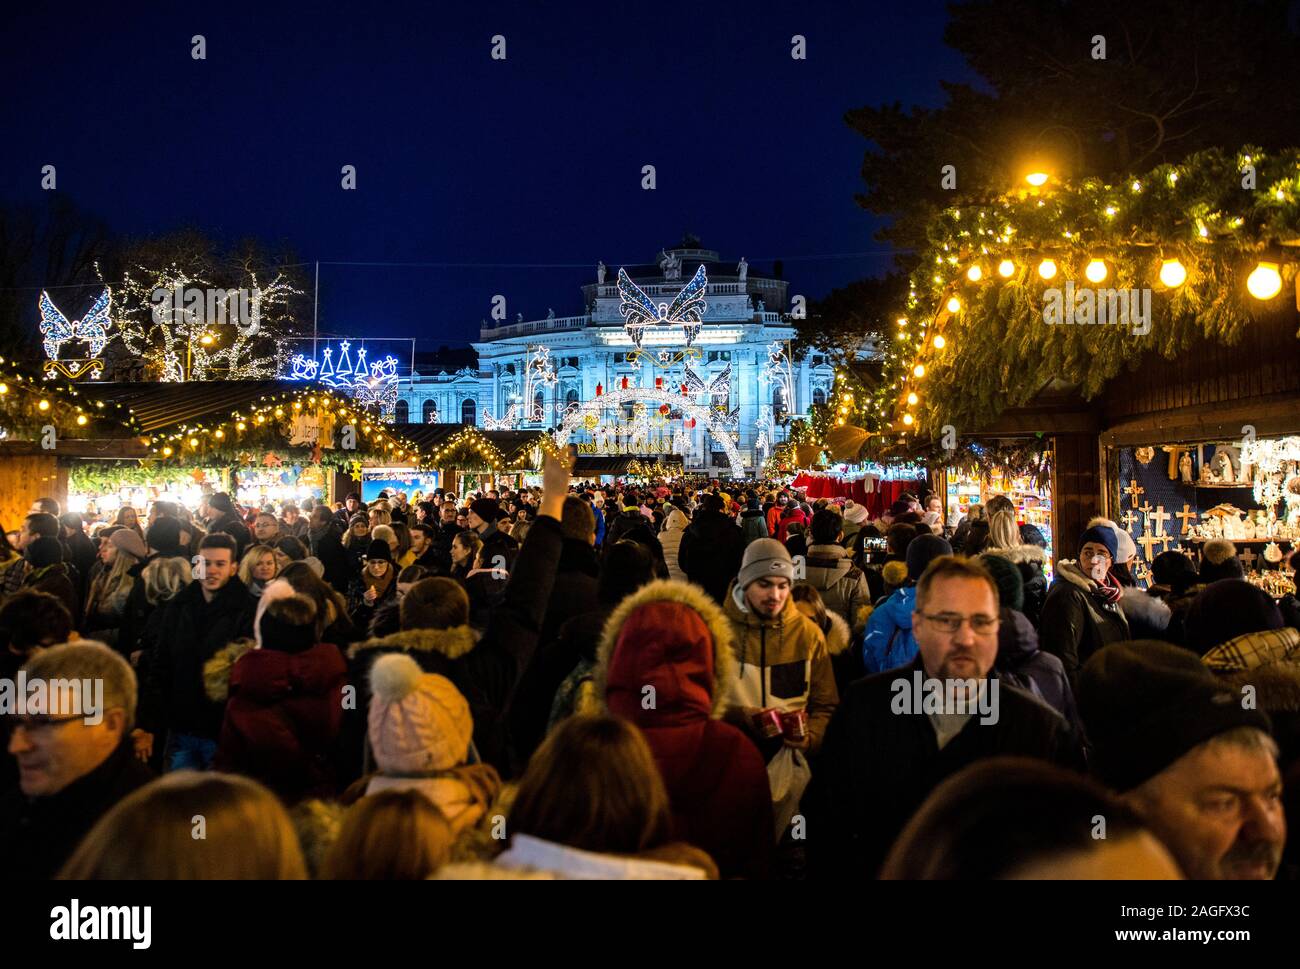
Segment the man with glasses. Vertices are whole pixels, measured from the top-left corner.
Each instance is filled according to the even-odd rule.
[[[815,871],[826,876],[875,877],[890,845],[936,784],[979,759],[997,755],[1021,755],[1077,766],[1077,751],[1061,716],[1029,694],[998,681],[994,668],[998,650],[999,608],[995,582],[982,567],[964,558],[945,556],[933,560],[918,581],[912,622],[919,653],[911,665],[867,677],[850,685],[827,730],[809,804],[809,847]]]
[[[84,691],[79,711],[70,712],[64,707],[4,715],[8,751],[17,759],[19,783],[0,797],[0,879],[42,879],[54,876],[96,821],[121,799],[151,779],[151,771],[136,759],[130,737],[136,710],[137,692],[135,675],[124,658],[101,643],[77,641],[36,651],[24,666],[28,686],[64,680],[102,685],[102,690]],[[63,695],[61,691],[50,691],[51,697]]]
[[[1057,563],[1055,578],[1044,602],[1040,623],[1040,649],[1060,657],[1073,688],[1077,689],[1079,671],[1092,655],[1108,644],[1128,640],[1131,632],[1122,607],[1124,588],[1110,572],[1117,555],[1118,540],[1115,531],[1105,525],[1095,525],[1082,533],[1079,543],[1080,552],[1077,563],[1066,560]]]

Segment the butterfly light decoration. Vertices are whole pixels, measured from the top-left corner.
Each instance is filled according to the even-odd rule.
[[[111,294],[109,289],[105,288],[85,316],[79,320],[71,321],[56,307],[46,291],[42,291],[38,302],[41,314],[40,332],[43,336],[43,347],[49,360],[57,360],[64,343],[72,341],[83,342],[89,344],[89,356],[97,359],[110,339],[109,329],[112,323],[109,317]]]
[[[662,302],[656,305],[633,281],[621,267],[618,276],[618,287],[620,295],[619,313],[624,319],[624,328],[637,348],[641,348],[644,329],[648,326],[682,326],[687,346],[691,345],[700,332],[703,314],[707,311],[707,277],[704,265],[700,265],[693,277],[670,303]]]

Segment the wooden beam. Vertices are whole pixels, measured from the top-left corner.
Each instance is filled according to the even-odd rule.
[[[1218,440],[1236,440],[1243,436],[1243,427],[1250,425],[1258,437],[1276,436],[1300,433],[1300,401],[1292,394],[1275,394],[1225,403],[1169,409],[1119,421],[1103,430],[1100,435],[1101,444],[1112,446],[1134,446]]]
[[[141,459],[150,457],[150,451],[140,439],[88,440],[57,439],[55,448],[45,449],[37,441],[0,441],[0,457],[37,456],[49,456],[65,458],[112,460],[119,459]]]

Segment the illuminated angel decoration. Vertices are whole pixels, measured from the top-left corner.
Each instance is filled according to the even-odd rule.
[[[705,295],[707,288],[707,277],[704,265],[700,265],[692,278],[682,289],[670,304],[662,302],[656,305],[631,279],[623,268],[619,270],[618,279],[620,302],[619,312],[624,319],[625,329],[637,348],[641,347],[643,332],[646,326],[682,326],[688,347],[692,344],[700,331],[707,306]]]
[[[79,320],[71,321],[55,306],[46,291],[42,291],[38,301],[41,314],[40,332],[43,336],[43,347],[49,360],[57,360],[64,343],[72,341],[84,342],[89,345],[89,357],[98,358],[110,339],[109,329],[112,323],[109,317],[111,294],[109,289],[105,288],[85,316]]]

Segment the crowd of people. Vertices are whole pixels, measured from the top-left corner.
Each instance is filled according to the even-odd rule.
[[[1300,609],[1249,584],[1231,543],[1208,542],[1199,564],[1178,550],[1155,558],[1151,589],[1137,588],[1133,540],[1110,520],[1094,519],[1065,558],[1049,564],[1043,536],[1002,495],[948,523],[938,494],[904,495],[875,521],[854,501],[815,500],[772,482],[659,481],[649,485],[575,483],[563,461],[548,458],[541,488],[360,499],[246,508],[215,492],[194,509],[162,500],[97,523],[41,498],[15,534],[0,536],[0,679],[99,683],[96,717],[42,709],[6,710],[0,793],[0,868],[9,878],[759,878],[1287,878],[1295,871],[1284,806],[1300,800]]]

